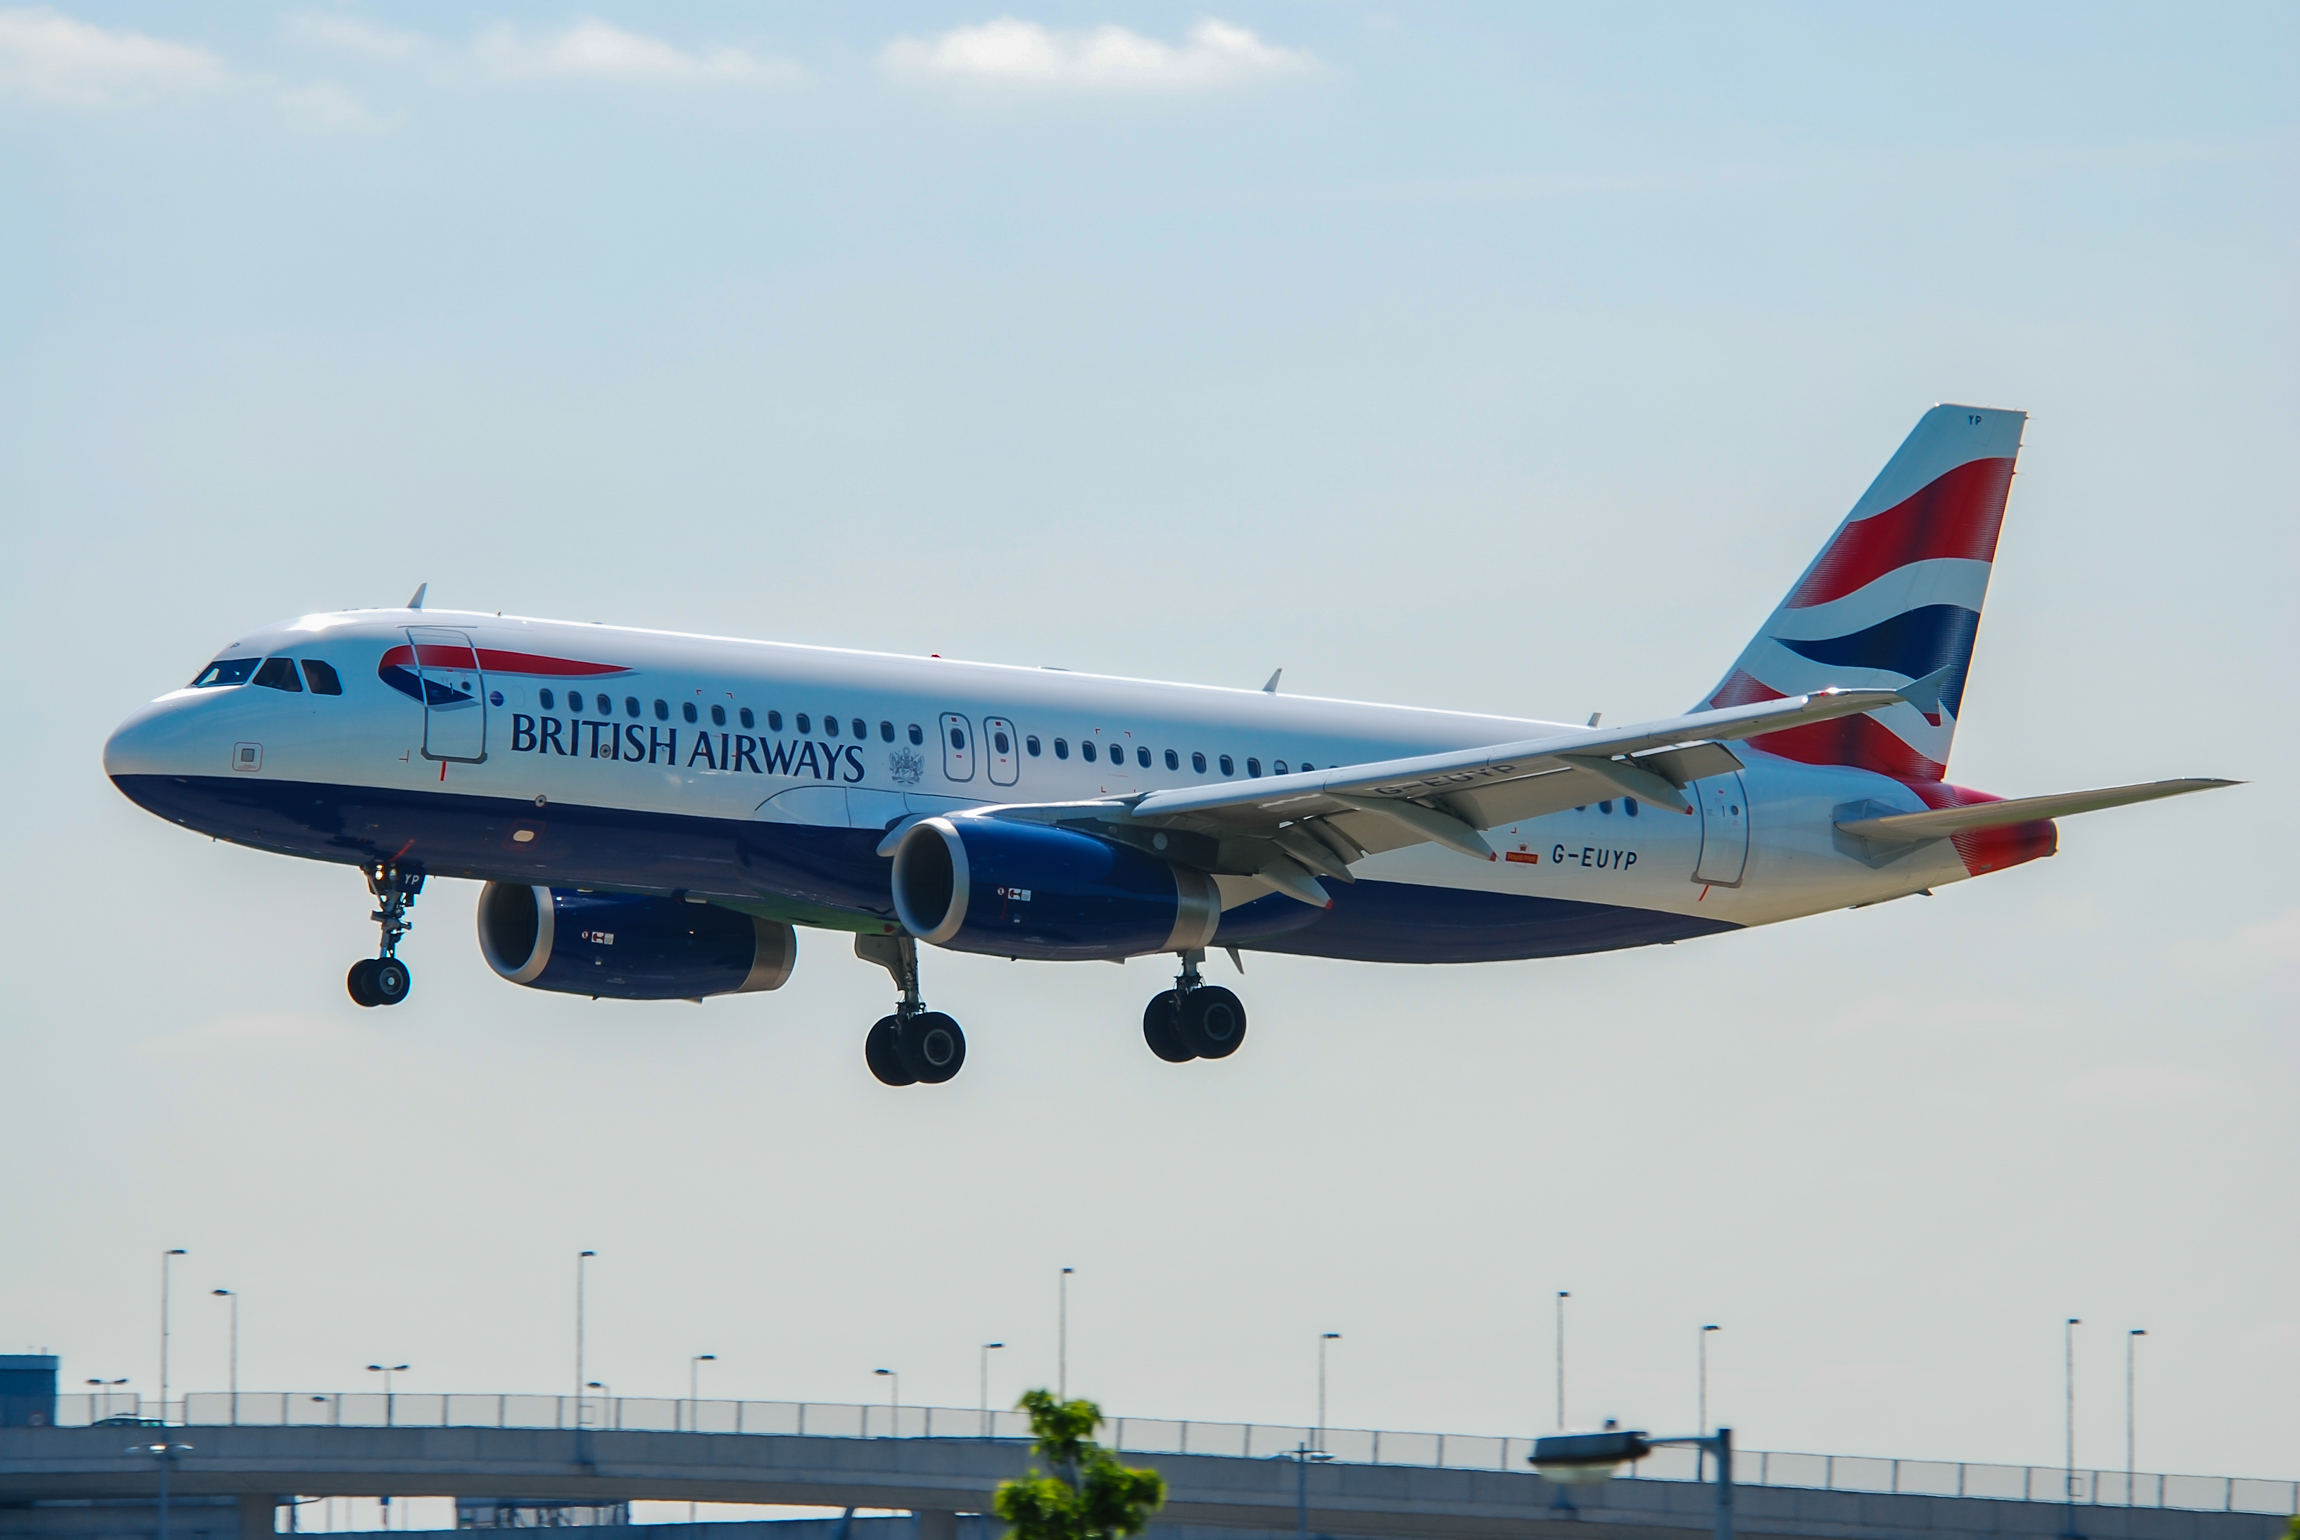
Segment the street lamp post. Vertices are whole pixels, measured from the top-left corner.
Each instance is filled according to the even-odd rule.
[[[1699,1349],[1698,1408],[1696,1427],[1705,1432],[1710,1430],[1706,1407],[1707,1387],[1707,1346],[1709,1335],[1721,1329],[1716,1324],[1703,1325],[1698,1334]],[[1706,1455],[1697,1451],[1697,1480],[1702,1476],[1701,1464]]]
[[[169,1471],[179,1451],[188,1451],[194,1446],[164,1440],[158,1443],[130,1446],[125,1452],[129,1454],[149,1454],[158,1462],[158,1503],[157,1540],[169,1540]]]
[[[2135,1502],[2134,1488],[2135,1474],[2134,1449],[2135,1445],[2134,1352],[2137,1339],[2148,1334],[2143,1328],[2128,1331],[2126,1345],[2126,1493],[2126,1506],[2133,1506]]]
[[[1318,1343],[1318,1389],[1317,1424],[1314,1434],[1314,1442],[1317,1450],[1324,1451],[1324,1433],[1326,1428],[1327,1382],[1327,1344],[1331,1341],[1340,1339],[1341,1334],[1329,1331],[1321,1334]]]
[[[159,1417],[163,1424],[166,1420],[169,1383],[170,1303],[172,1258],[189,1254],[184,1248],[172,1248],[163,1252],[162,1261],[161,1339],[160,1348]]]
[[[588,1383],[585,1376],[586,1263],[597,1255],[595,1251],[586,1249],[579,1252],[576,1271],[575,1350],[576,1392],[575,1420],[579,1446],[584,1426]]]
[[[1562,1433],[1566,1427],[1565,1404],[1565,1361],[1563,1331],[1564,1303],[1570,1296],[1570,1291],[1557,1291],[1555,1299],[1554,1354],[1556,1390],[1556,1429]]]
[[[230,1299],[230,1352],[229,1363],[230,1419],[235,1426],[237,1421],[239,1387],[238,1380],[239,1342],[239,1296],[235,1290],[216,1288],[211,1295]]]
[[[368,1372],[379,1372],[384,1374],[386,1389],[386,1427],[395,1426],[395,1400],[393,1392],[393,1377],[399,1372],[405,1372],[410,1368],[410,1364],[388,1365],[370,1363],[367,1367]]]
[[[1309,1463],[1331,1461],[1331,1453],[1311,1448],[1305,1440],[1290,1456],[1297,1465],[1297,1540],[1308,1540],[1306,1496],[1306,1471]]]
[[[2064,1395],[2065,1417],[2064,1474],[2064,1515],[2063,1540],[2075,1540],[2078,1535],[2075,1513],[2074,1448],[2073,1328],[2082,1322],[2080,1318],[2066,1318],[2064,1324]]]
[[[689,1431],[695,1431],[699,1419],[696,1415],[699,1401],[699,1365],[703,1362],[716,1362],[716,1354],[706,1353],[690,1356],[690,1395],[685,1420]]]
[[[1058,1317],[1058,1401],[1067,1402],[1067,1283],[1074,1270],[1071,1266],[1065,1266],[1060,1269]]]
[[[601,1420],[603,1428],[608,1424],[609,1416],[608,1402],[611,1396],[611,1388],[607,1383],[594,1380],[588,1382],[587,1388],[600,1391],[599,1400],[601,1404]]]
[[[899,1373],[888,1368],[882,1367],[874,1370],[874,1375],[888,1378],[890,1390],[890,1431],[888,1436],[899,1436]]]
[[[980,1362],[979,1406],[982,1418],[982,1437],[991,1437],[992,1426],[988,1401],[988,1354],[992,1351],[1004,1349],[1003,1341],[981,1344]]]
[[[1713,1433],[1655,1438],[1641,1432],[1611,1430],[1590,1434],[1567,1434],[1537,1439],[1530,1461],[1541,1476],[1561,1486],[1609,1480],[1623,1465],[1644,1458],[1654,1448],[1664,1446],[1690,1446],[1715,1462],[1714,1540],[1733,1540],[1732,1429],[1720,1426]]]

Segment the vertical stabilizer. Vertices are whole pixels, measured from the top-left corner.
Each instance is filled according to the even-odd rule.
[[[1938,781],[1946,771],[2025,419],[2021,412],[1945,404],[1927,412],[1706,701],[1718,707],[1762,701],[1830,686],[1885,686],[1904,690],[1911,703],[1759,737],[1750,746],[1804,763],[1853,765],[1910,781]]]

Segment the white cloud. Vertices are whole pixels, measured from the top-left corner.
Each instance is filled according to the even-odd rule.
[[[1210,18],[1192,24],[1182,45],[1169,44],[1112,24],[1082,32],[1057,32],[1037,23],[1006,17],[922,39],[899,38],[882,50],[881,67],[899,77],[1074,91],[1156,92],[1230,86],[1317,69],[1317,61],[1310,54],[1269,44],[1245,28]]]
[[[48,8],[0,10],[0,93],[76,105],[96,105],[168,91],[215,88],[227,83],[230,75],[220,58],[205,48],[81,22]]]
[[[663,84],[715,84],[755,86],[779,83],[798,73],[787,61],[762,57],[728,45],[712,44],[690,52],[661,40],[626,31],[594,18],[585,18],[557,33],[529,39],[507,24],[490,29],[475,41],[471,54],[487,70],[505,76],[577,78]]]
[[[383,122],[352,92],[332,82],[317,81],[283,91],[279,99],[281,108],[290,118],[308,128],[332,131],[371,129],[383,126]]]
[[[433,58],[441,51],[436,43],[421,35],[382,27],[351,17],[307,13],[291,17],[286,28],[290,38],[299,43],[379,62],[413,62]]]

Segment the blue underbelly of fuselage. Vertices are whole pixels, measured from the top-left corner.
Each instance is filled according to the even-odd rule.
[[[764,900],[834,910],[891,926],[890,861],[876,853],[881,831],[691,816],[499,798],[232,777],[115,776],[122,793],[154,814],[201,833],[277,853],[355,865],[391,862],[441,877],[713,897],[751,904]],[[1671,942],[1738,928],[1729,923],[1635,908],[1542,897],[1369,880],[1330,886],[1335,903],[1322,913],[1281,895],[1270,895],[1226,912],[1215,945],[1343,959],[1405,963],[1481,962],[1558,956]]]

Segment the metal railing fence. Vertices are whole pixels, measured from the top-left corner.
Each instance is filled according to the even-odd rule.
[[[806,1436],[1027,1440],[1029,1419],[1021,1412],[904,1405],[499,1394],[214,1392],[189,1394],[165,1406],[132,1394],[94,1392],[59,1396],[57,1424],[82,1427],[112,1417],[163,1417],[167,1423],[200,1426],[479,1427]],[[2270,1514],[2300,1512],[2300,1481],[2082,1469],[1736,1450],[1736,1484],[1843,1491]],[[1114,1417],[1105,1424],[1110,1447],[1131,1455],[1184,1454],[1277,1458],[1318,1443],[1339,1463],[1524,1471],[1533,1449],[1530,1438],[1347,1429],[1314,1430],[1309,1427]],[[1670,1448],[1656,1451],[1621,1479],[1688,1481],[1701,1479],[1694,1450]]]

